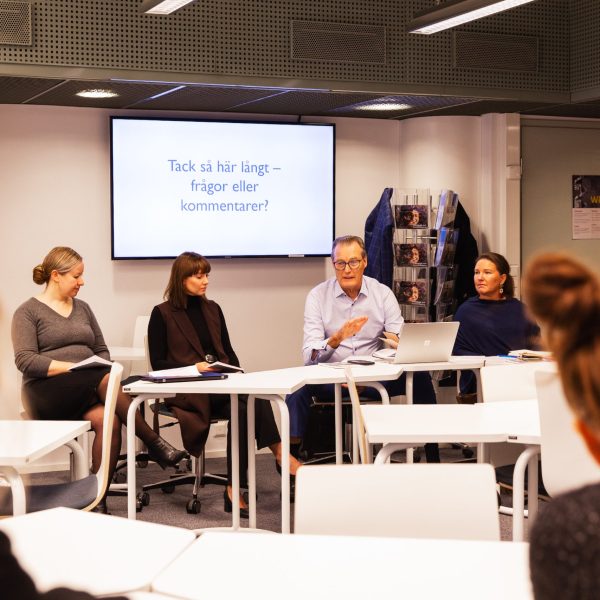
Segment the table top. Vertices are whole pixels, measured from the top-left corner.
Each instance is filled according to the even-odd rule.
[[[11,466],[16,467],[25,465],[43,456],[89,430],[90,426],[89,421],[51,421],[29,420],[0,420],[0,466]]]
[[[320,384],[345,383],[346,379],[344,368],[336,367],[325,364],[321,364],[247,373],[231,373],[226,380],[181,382],[160,384],[139,381],[128,385],[123,389],[127,392],[133,394],[190,393],[224,393],[282,395],[289,394],[307,384]],[[351,365],[352,373],[357,383],[393,380],[398,378],[405,370],[414,371],[457,369],[471,369],[483,366],[484,357],[452,357],[451,361],[436,363],[395,364],[381,361],[369,366]]]
[[[496,442],[507,441],[511,435],[520,443],[538,443],[540,438],[539,423],[539,415],[537,401],[528,401],[481,403],[470,405],[453,404],[431,405],[404,405],[400,404],[386,405],[372,404],[361,406],[369,443],[415,443],[438,442]]]
[[[58,508],[1,520],[0,527],[10,538],[13,552],[24,569],[29,573],[41,593],[58,586],[66,586],[98,595],[125,593],[129,591],[149,589],[151,580],[197,538],[191,530],[64,508]],[[197,567],[187,575],[190,582],[195,580],[189,575],[198,571]]]
[[[165,383],[154,383],[143,381],[138,381],[124,387],[124,391],[135,395],[144,394],[155,395],[179,393],[245,394],[285,395],[295,391],[304,385],[304,378],[301,373],[302,367],[297,368],[247,373],[229,373],[227,379],[219,380],[204,380],[187,382]]]
[[[284,597],[289,600],[344,598],[356,599],[401,597],[425,599],[496,600],[509,598],[516,600],[532,598],[528,565],[528,544],[521,543],[445,540],[303,535],[272,535],[256,533],[208,533],[202,535],[154,580],[151,590],[191,600],[220,597],[223,593],[223,582],[227,582],[227,596],[232,598],[257,597],[271,598]],[[201,578],[201,583],[189,575],[195,572],[206,572],[209,576]],[[302,565],[302,574],[298,573],[297,565]],[[232,578],[232,564],[235,574]]]

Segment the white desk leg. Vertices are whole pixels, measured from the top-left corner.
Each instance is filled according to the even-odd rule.
[[[136,520],[136,496],[137,492],[136,485],[136,446],[135,423],[136,410],[145,399],[144,395],[133,398],[128,410],[127,417],[127,498],[128,518]]]
[[[407,371],[406,374],[405,384],[406,400],[408,405],[413,405],[413,385],[414,371]],[[412,447],[406,449],[406,463],[409,464],[413,463],[414,456],[414,451]]]
[[[248,475],[249,515],[249,528],[256,528],[256,475],[255,452],[255,396],[249,395],[247,403],[247,438],[248,446],[247,450],[248,454]]]
[[[13,511],[13,516],[22,515],[26,513],[26,500],[24,484],[18,471],[12,467],[8,466],[2,466],[0,469],[0,473],[8,482],[11,488],[12,493]]]
[[[87,466],[87,461],[86,456],[82,448],[76,440],[72,440],[64,444],[70,448],[73,454],[74,466],[74,471],[75,479],[81,479],[85,477],[89,474],[89,469]]]
[[[231,433],[231,444],[232,484],[232,528],[235,531],[240,529],[240,485],[239,462],[239,413],[238,415],[239,405],[238,394],[231,394],[231,417],[230,421]]]
[[[343,464],[343,442],[342,419],[342,397],[341,384],[337,382],[334,386],[334,394],[335,402],[334,400],[335,418],[335,437],[336,459],[336,464]]]
[[[537,513],[538,507],[538,452],[530,458],[528,466],[528,517],[529,529],[530,531]]]
[[[289,460],[290,448],[290,430],[289,411],[284,397],[276,396],[269,396],[272,401],[272,406],[277,408],[279,412],[280,432],[282,448],[281,473],[281,493],[282,533],[286,534],[290,534],[290,464]]]
[[[524,541],[524,484],[525,470],[532,457],[537,455],[540,451],[539,447],[535,446],[531,446],[526,448],[519,456],[515,464],[513,475],[513,541]]]

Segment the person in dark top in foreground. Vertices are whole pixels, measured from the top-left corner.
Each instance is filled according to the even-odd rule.
[[[478,295],[467,300],[457,310],[454,317],[460,324],[453,352],[454,355],[489,356],[506,354],[512,350],[538,348],[539,328],[527,316],[525,306],[518,299],[514,298],[514,283],[507,260],[500,254],[491,252],[480,255],[476,262],[474,273],[474,283]],[[476,394],[476,380],[472,370],[462,373],[460,384],[461,394]]]
[[[556,359],[566,399],[574,414],[574,424],[596,461],[600,463],[600,281],[598,275],[570,256],[563,254],[544,254],[533,260],[527,269],[524,281],[525,298],[532,313],[541,325],[544,340]],[[535,598],[546,600],[590,600],[600,597],[600,484],[593,484],[554,498],[540,513],[534,524],[530,536],[530,569]]]

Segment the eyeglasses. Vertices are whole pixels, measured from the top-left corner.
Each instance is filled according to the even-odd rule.
[[[334,268],[339,271],[342,271],[346,269],[346,265],[350,267],[350,269],[354,270],[358,269],[362,262],[362,259],[352,259],[346,262],[347,261],[339,260],[333,262]]]

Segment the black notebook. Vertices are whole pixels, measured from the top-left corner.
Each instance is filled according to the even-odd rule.
[[[197,375],[187,376],[170,376],[166,375],[160,376],[141,376],[141,380],[156,383],[195,382],[193,381],[219,380],[227,379],[228,375],[216,372],[202,372]]]

